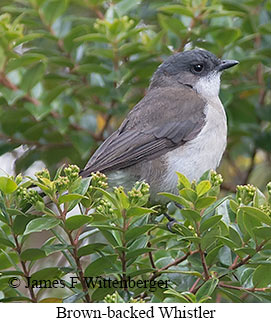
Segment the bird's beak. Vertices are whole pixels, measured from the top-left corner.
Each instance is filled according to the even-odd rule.
[[[217,70],[222,72],[224,70],[232,67],[240,63],[238,62],[240,61],[234,60],[221,60],[220,64],[217,66]]]

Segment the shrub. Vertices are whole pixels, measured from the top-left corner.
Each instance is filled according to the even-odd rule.
[[[198,183],[188,181],[186,177],[179,173],[178,195],[161,193],[170,200],[184,206],[181,210],[169,207],[167,211],[177,219],[170,232],[161,214],[167,210],[159,205],[150,206],[148,202],[149,188],[147,183],[137,181],[131,191],[127,192],[121,187],[109,189],[106,180],[106,176],[98,172],[92,175],[92,180],[79,178],[78,167],[72,165],[65,168],[61,167],[53,179],[46,169],[35,174],[35,178],[11,177],[0,177],[0,261],[1,274],[0,279],[1,301],[51,302],[215,302],[270,301],[271,267],[270,259],[271,241],[271,182],[267,186],[267,197],[252,185],[238,186],[235,194],[218,199],[222,177],[214,171],[206,172]]]

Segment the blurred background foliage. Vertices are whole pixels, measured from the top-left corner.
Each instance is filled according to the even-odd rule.
[[[271,30],[270,13],[271,5],[270,1],[248,0],[233,1],[223,0],[204,1],[192,0],[175,1],[157,0],[124,0],[118,1],[90,0],[1,0],[0,11],[0,154],[13,153],[16,159],[15,173],[24,172],[37,161],[42,161],[53,173],[62,163],[72,163],[83,167],[87,160],[101,142],[118,127],[126,114],[144,95],[153,72],[165,58],[175,52],[189,48],[200,47],[211,51],[220,57],[240,60],[239,66],[224,74],[220,96],[226,109],[229,128],[228,146],[219,170],[225,178],[224,189],[230,191],[234,190],[235,185],[250,182],[262,189],[271,178],[271,97],[270,93],[271,73]]]

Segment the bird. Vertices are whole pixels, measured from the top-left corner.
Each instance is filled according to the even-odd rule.
[[[118,129],[109,136],[94,153],[79,174],[83,177],[90,177],[92,172],[101,172],[107,175],[109,186],[123,186],[126,190],[130,189],[136,181],[146,181],[150,186],[150,203],[165,203],[165,197],[157,194],[161,192],[177,193],[178,178],[176,172],[182,173],[190,180],[198,180],[205,171],[218,168],[227,143],[227,121],[224,108],[219,98],[220,82],[220,77],[223,71],[240,63],[236,60],[227,60],[219,58],[209,51],[197,48],[192,50],[188,50],[171,55],[157,68],[152,77],[145,95],[128,114]]]

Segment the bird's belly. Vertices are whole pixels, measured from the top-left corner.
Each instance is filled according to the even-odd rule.
[[[226,146],[227,130],[225,111],[221,104],[221,109],[218,111],[211,111],[211,114],[207,115],[207,123],[197,137],[178,148],[166,154],[165,157],[167,168],[165,176],[161,182],[162,187],[158,188],[163,191],[176,192],[177,180],[176,171],[177,171],[183,174],[190,180],[198,180],[204,172],[210,169],[216,169],[219,164]]]

